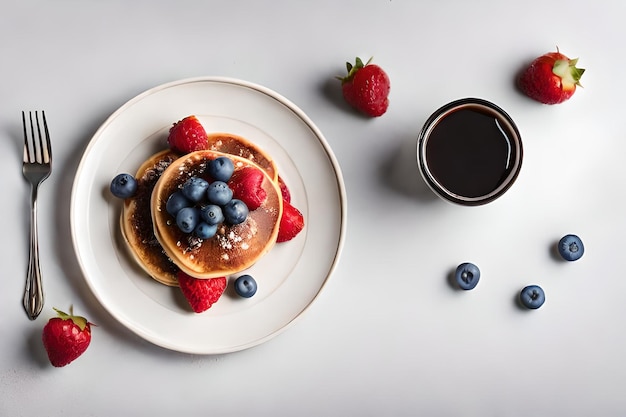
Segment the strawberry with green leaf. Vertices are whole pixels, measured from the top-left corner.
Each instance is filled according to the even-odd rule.
[[[56,367],[63,367],[74,361],[86,351],[91,341],[91,323],[85,318],[81,316],[75,316],[73,313],[73,307],[70,307],[70,315],[55,308],[58,316],[50,319],[44,327],[42,333],[42,340],[49,359],[52,365]]]
[[[384,70],[377,65],[371,63],[371,57],[365,65],[358,56],[354,65],[349,62],[346,63],[348,74],[344,77],[336,77],[341,81],[342,93],[346,102],[359,111],[371,117],[377,117],[382,115],[387,111],[389,104],[390,81],[388,76]]]
[[[576,67],[578,59],[570,59],[566,56],[560,53],[557,48],[557,52],[549,52],[535,59],[521,74],[518,79],[518,85],[522,92],[531,98],[545,104],[556,104],[561,103],[571,98],[576,90],[577,86],[581,86],[580,81],[585,69]]]

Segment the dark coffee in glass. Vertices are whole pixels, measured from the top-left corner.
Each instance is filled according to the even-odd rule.
[[[494,104],[485,100],[473,98],[468,98],[452,102],[442,107],[430,116],[419,135],[417,155],[421,173],[425,181],[434,192],[445,200],[462,205],[473,206],[485,204],[498,198],[508,190],[517,177],[521,167],[523,150],[520,134],[514,122],[506,112]]]

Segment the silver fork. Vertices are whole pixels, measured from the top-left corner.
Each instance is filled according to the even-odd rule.
[[[30,245],[27,277],[23,302],[25,310],[31,320],[36,319],[42,310],[44,303],[44,299],[39,259],[37,216],[37,201],[38,187],[51,174],[51,160],[52,156],[50,138],[44,110],[41,112],[44,135],[42,136],[39,114],[36,110],[34,114],[35,124],[33,120],[33,113],[28,111],[29,130],[27,126],[27,119],[24,111],[22,111],[24,139],[23,175],[31,185],[31,202]],[[37,131],[37,138],[34,137]]]

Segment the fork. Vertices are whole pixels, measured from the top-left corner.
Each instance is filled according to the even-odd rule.
[[[52,156],[50,138],[44,110],[41,113],[44,133],[43,137],[38,112],[34,112],[35,124],[33,120],[33,113],[28,111],[28,119],[30,123],[30,129],[27,128],[27,120],[24,110],[22,116],[24,135],[23,175],[31,185],[31,208],[30,231],[30,244],[27,276],[23,303],[28,316],[32,320],[36,319],[41,312],[44,304],[44,299],[39,259],[37,216],[37,201],[38,187],[51,174],[51,162]],[[37,140],[34,136],[37,131]]]

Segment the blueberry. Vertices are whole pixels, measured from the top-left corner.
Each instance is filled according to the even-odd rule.
[[[200,210],[201,217],[203,221],[210,225],[216,225],[222,223],[224,220],[224,216],[221,207],[217,205],[211,204],[203,207]]]
[[[475,288],[480,278],[480,271],[478,267],[474,264],[466,262],[459,265],[455,272],[455,277],[456,281],[461,289],[466,290],[470,290]]]
[[[195,226],[194,233],[199,239],[209,239],[213,237],[216,233],[217,229],[217,224],[210,225],[205,222],[201,221]]]
[[[244,202],[240,200],[236,199],[232,199],[223,207],[223,211],[225,218],[227,222],[233,225],[239,224],[245,221],[247,217],[249,212],[248,208]]]
[[[207,169],[210,176],[215,180],[220,181],[227,182],[231,177],[234,171],[234,165],[231,159],[227,157],[222,156],[210,161],[209,161]]]
[[[166,203],[166,211],[171,215],[175,217],[179,211],[183,208],[190,207],[194,204],[190,200],[185,197],[181,190],[176,192],[172,193],[168,199]]]
[[[181,188],[183,195],[191,201],[194,202],[199,202],[205,195],[206,191],[209,187],[209,183],[205,180],[201,178],[197,177],[191,177],[185,182]]]
[[[558,244],[558,251],[562,258],[568,261],[575,261],[579,259],[583,256],[584,252],[584,247],[581,239],[577,235],[569,234],[561,238]]]
[[[229,202],[232,198],[233,192],[225,182],[221,181],[213,181],[209,186],[207,192],[207,196],[209,201],[214,204],[222,206]]]
[[[545,294],[542,288],[536,285],[530,285],[525,287],[521,290],[519,298],[522,305],[527,308],[532,309],[537,309],[543,305],[545,301]]]
[[[132,175],[125,173],[118,174],[111,182],[110,187],[111,193],[116,197],[125,199],[134,196],[137,191],[138,185],[136,179]]]
[[[245,274],[247,275],[242,275],[238,277],[235,281],[234,286],[236,292],[240,297],[249,298],[256,294],[257,288],[257,284],[255,280],[252,276]]]
[[[191,233],[196,227],[199,221],[200,217],[199,210],[193,207],[187,207],[180,210],[177,214],[176,218],[176,222],[180,230],[185,233]]]

